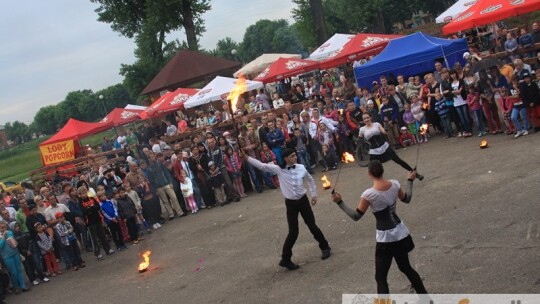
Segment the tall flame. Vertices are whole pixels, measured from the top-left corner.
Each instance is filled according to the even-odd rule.
[[[329,189],[331,186],[331,184],[326,175],[324,175],[321,179],[321,180],[323,183],[323,188],[325,189]]]
[[[235,85],[227,97],[227,99],[231,101],[231,108],[233,112],[236,112],[238,99],[242,93],[243,94],[247,90],[247,86],[245,77],[241,74],[240,75]]]
[[[355,161],[354,157],[350,153],[346,152],[344,154],[343,152],[342,161],[344,163],[348,163],[353,162]]]
[[[428,124],[423,124],[422,126],[421,124],[420,130],[420,134],[422,135],[426,134],[426,133],[428,130]]]
[[[138,269],[139,271],[143,271],[147,269],[149,265],[150,261],[150,260],[149,256],[151,255],[151,251],[146,251],[143,253],[143,257],[144,261],[140,263]]]

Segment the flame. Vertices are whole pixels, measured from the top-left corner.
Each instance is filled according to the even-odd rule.
[[[422,108],[425,110],[427,110],[429,106],[429,104],[427,103],[423,103]]]
[[[331,186],[331,184],[326,175],[324,175],[321,179],[321,180],[323,183],[323,188],[325,189],[329,189]]]
[[[421,124],[420,130],[420,134],[422,135],[426,134],[427,130],[428,132],[428,126],[429,128],[428,124],[423,124],[422,126]]]
[[[342,161],[344,163],[348,163],[353,162],[355,161],[354,157],[350,153],[346,152],[344,154],[343,152]]]
[[[480,148],[487,148],[488,144],[487,140],[482,140],[480,146]]]
[[[245,77],[241,74],[238,79],[235,86],[232,89],[226,99],[231,101],[231,106],[232,112],[236,112],[238,99],[242,93],[243,94],[247,90],[247,86]]]
[[[144,261],[139,264],[138,269],[139,271],[143,271],[147,269],[149,265],[150,261],[150,260],[149,256],[151,255],[151,251],[145,251],[143,254]]]

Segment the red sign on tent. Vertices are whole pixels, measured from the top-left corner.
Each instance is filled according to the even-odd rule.
[[[442,28],[442,32],[446,35],[478,26],[482,26],[491,23],[508,18],[535,11],[540,9],[540,0],[479,0],[478,2],[462,13],[456,18]]]
[[[256,77],[254,80],[259,81],[266,83],[273,82],[294,76],[314,70],[319,68],[319,62],[310,60],[306,60],[294,58],[281,58],[281,57],[273,63]]]
[[[386,46],[391,39],[402,37],[399,35],[371,34],[359,33],[347,42],[342,48],[337,50],[333,54],[329,55],[327,59],[320,63],[321,68],[325,69],[334,67],[345,64],[350,61],[354,61],[374,55],[379,54]]]
[[[182,109],[184,102],[188,100],[192,96],[196,94],[200,90],[191,88],[179,88],[173,92],[169,92],[162,96],[158,99],[151,105],[148,108],[145,112],[149,117],[152,117],[161,114],[165,114],[177,110]]]
[[[115,108],[104,118],[98,123],[100,123],[112,126],[119,126],[133,122],[140,119],[139,114],[144,110],[129,110],[122,108]]]

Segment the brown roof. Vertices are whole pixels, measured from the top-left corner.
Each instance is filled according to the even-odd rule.
[[[139,95],[146,95],[150,93],[168,88],[173,85],[192,83],[204,79],[205,76],[215,76],[220,72],[227,70],[235,70],[241,68],[241,63],[189,50],[183,50],[179,51],[165,66],[152,80]],[[223,76],[230,76],[228,75],[220,75]]]

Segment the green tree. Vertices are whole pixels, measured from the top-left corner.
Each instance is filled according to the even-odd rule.
[[[194,50],[198,50],[197,36],[201,35],[205,30],[202,14],[211,9],[210,0],[89,0],[100,5],[95,11],[99,16],[98,21],[109,23],[114,31],[118,32],[127,37],[131,38],[135,37],[144,31],[148,31],[148,24],[155,30],[154,34],[159,37],[163,42],[166,34],[183,29],[186,33],[187,42],[190,49]]]
[[[51,105],[40,108],[34,117],[33,124],[39,128],[35,130],[38,133],[43,134],[47,134],[47,135],[55,133],[58,128],[59,128],[60,124],[56,119],[57,118],[56,113],[56,105]]]
[[[219,40],[216,45],[215,49],[210,51],[209,54],[215,56],[227,59],[232,60],[238,61],[239,58],[242,58],[242,54],[240,54],[241,49],[240,44],[233,40],[229,37]],[[233,54],[233,50],[236,50],[236,54]]]
[[[5,124],[5,129],[8,140],[11,140],[19,144],[21,144],[28,141],[32,139],[32,133],[29,127],[29,126],[22,122],[18,121],[14,121],[13,123],[9,122]]]
[[[303,48],[295,32],[295,28],[290,26],[286,20],[282,19],[272,21],[270,20],[263,19],[248,27],[244,35],[241,47],[242,60],[248,62],[254,59],[264,53],[280,53],[288,52],[297,53]],[[286,45],[280,41],[280,39],[286,39],[287,42],[291,43],[290,45]]]

